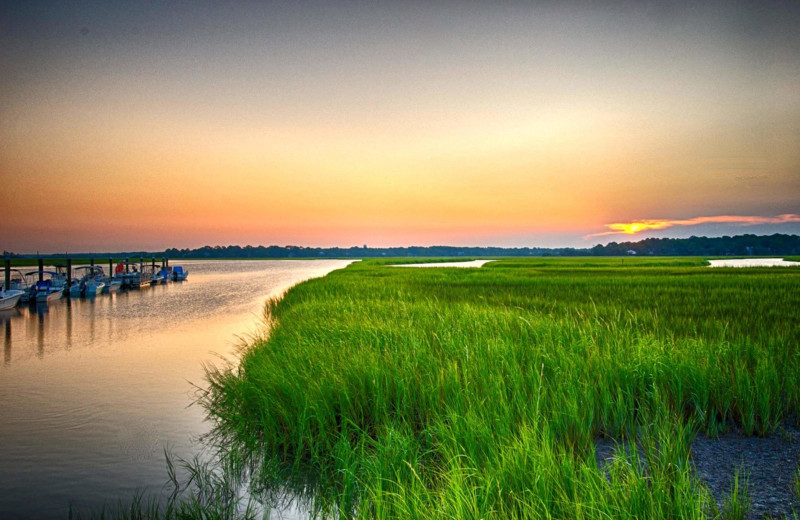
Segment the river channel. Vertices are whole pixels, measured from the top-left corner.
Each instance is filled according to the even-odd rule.
[[[190,271],[188,281],[101,296],[92,300],[64,299],[43,307],[25,307],[0,312],[3,353],[0,374],[0,518],[66,518],[70,504],[84,512],[132,499],[135,493],[161,493],[167,481],[164,450],[188,460],[203,450],[197,438],[209,430],[202,408],[193,405],[197,386],[204,386],[204,365],[234,360],[237,347],[261,329],[260,318],[265,299],[282,293],[294,284],[348,265],[348,260],[287,260],[283,261],[188,261],[181,264]]]

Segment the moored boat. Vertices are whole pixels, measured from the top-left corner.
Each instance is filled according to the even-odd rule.
[[[138,288],[150,286],[152,280],[151,273],[146,272],[144,262],[119,262],[115,269],[115,274],[113,278],[123,288]]]
[[[106,280],[106,284],[103,288],[103,293],[109,294],[119,291],[122,285],[122,281],[114,277]]]
[[[104,280],[101,278],[94,277],[86,281],[84,291],[84,297],[89,298],[94,297],[102,293],[104,288],[106,284]]]
[[[34,278],[37,274],[37,270],[32,272],[28,272],[23,275],[24,286],[24,293],[19,301],[22,303],[31,303],[35,302],[36,291],[35,286]]]
[[[162,283],[165,283],[165,276],[163,273],[159,272],[151,275],[150,285],[158,285]]]
[[[37,281],[34,287],[35,291],[35,296],[34,300],[38,303],[44,303],[53,301],[61,298],[63,294],[63,287],[61,287],[54,285],[52,279]]]
[[[76,270],[80,270],[85,273],[80,280],[81,288],[80,295],[89,298],[96,296],[102,293],[104,288],[106,285],[106,277],[102,267],[96,266],[84,266],[76,268]]]
[[[10,290],[20,291],[22,293],[18,301],[21,303],[26,303],[30,300],[32,279],[32,277],[30,282],[27,274],[17,269],[10,269],[10,282],[9,287],[6,288],[6,293]]]
[[[82,280],[78,278],[73,278],[70,285],[69,290],[69,294],[70,298],[77,298],[83,295],[84,287]]]
[[[158,271],[157,275],[160,279],[160,284],[165,284],[172,280],[172,268],[164,268]]]
[[[172,276],[174,281],[185,281],[188,276],[188,270],[184,270],[182,266],[174,266],[172,270]]]
[[[6,290],[0,287],[0,310],[6,310],[13,309],[17,304],[25,291],[12,289]]]

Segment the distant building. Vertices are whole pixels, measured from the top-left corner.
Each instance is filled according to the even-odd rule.
[[[626,253],[629,255],[635,255],[637,254],[636,251],[632,250],[628,250]]]

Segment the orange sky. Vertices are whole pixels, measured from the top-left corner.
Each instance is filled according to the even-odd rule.
[[[740,12],[743,6],[720,4],[697,12],[541,7],[472,8],[457,13],[444,7],[351,6],[262,6],[222,12],[209,4],[195,10],[179,2],[170,7],[93,10],[83,5],[8,8],[0,38],[7,73],[0,82],[0,173],[3,183],[0,247],[18,252],[132,250],[224,244],[371,245],[454,244],[524,246],[593,246],[612,223],[722,216],[770,217],[800,213],[800,70],[794,9],[782,14]],[[690,232],[750,232],[752,222],[709,220]],[[757,232],[799,232],[798,222],[761,220]],[[742,33],[741,20],[753,20],[768,32]]]

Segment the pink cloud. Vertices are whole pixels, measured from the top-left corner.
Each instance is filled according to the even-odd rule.
[[[654,219],[636,220],[624,223],[611,223],[604,226],[611,230],[588,235],[584,238],[622,234],[633,235],[644,231],[665,229],[677,226],[692,226],[711,223],[723,223],[743,225],[770,224],[776,224],[800,222],[800,214],[784,214],[773,217],[753,216],[733,216],[729,215],[697,217],[689,219]]]

